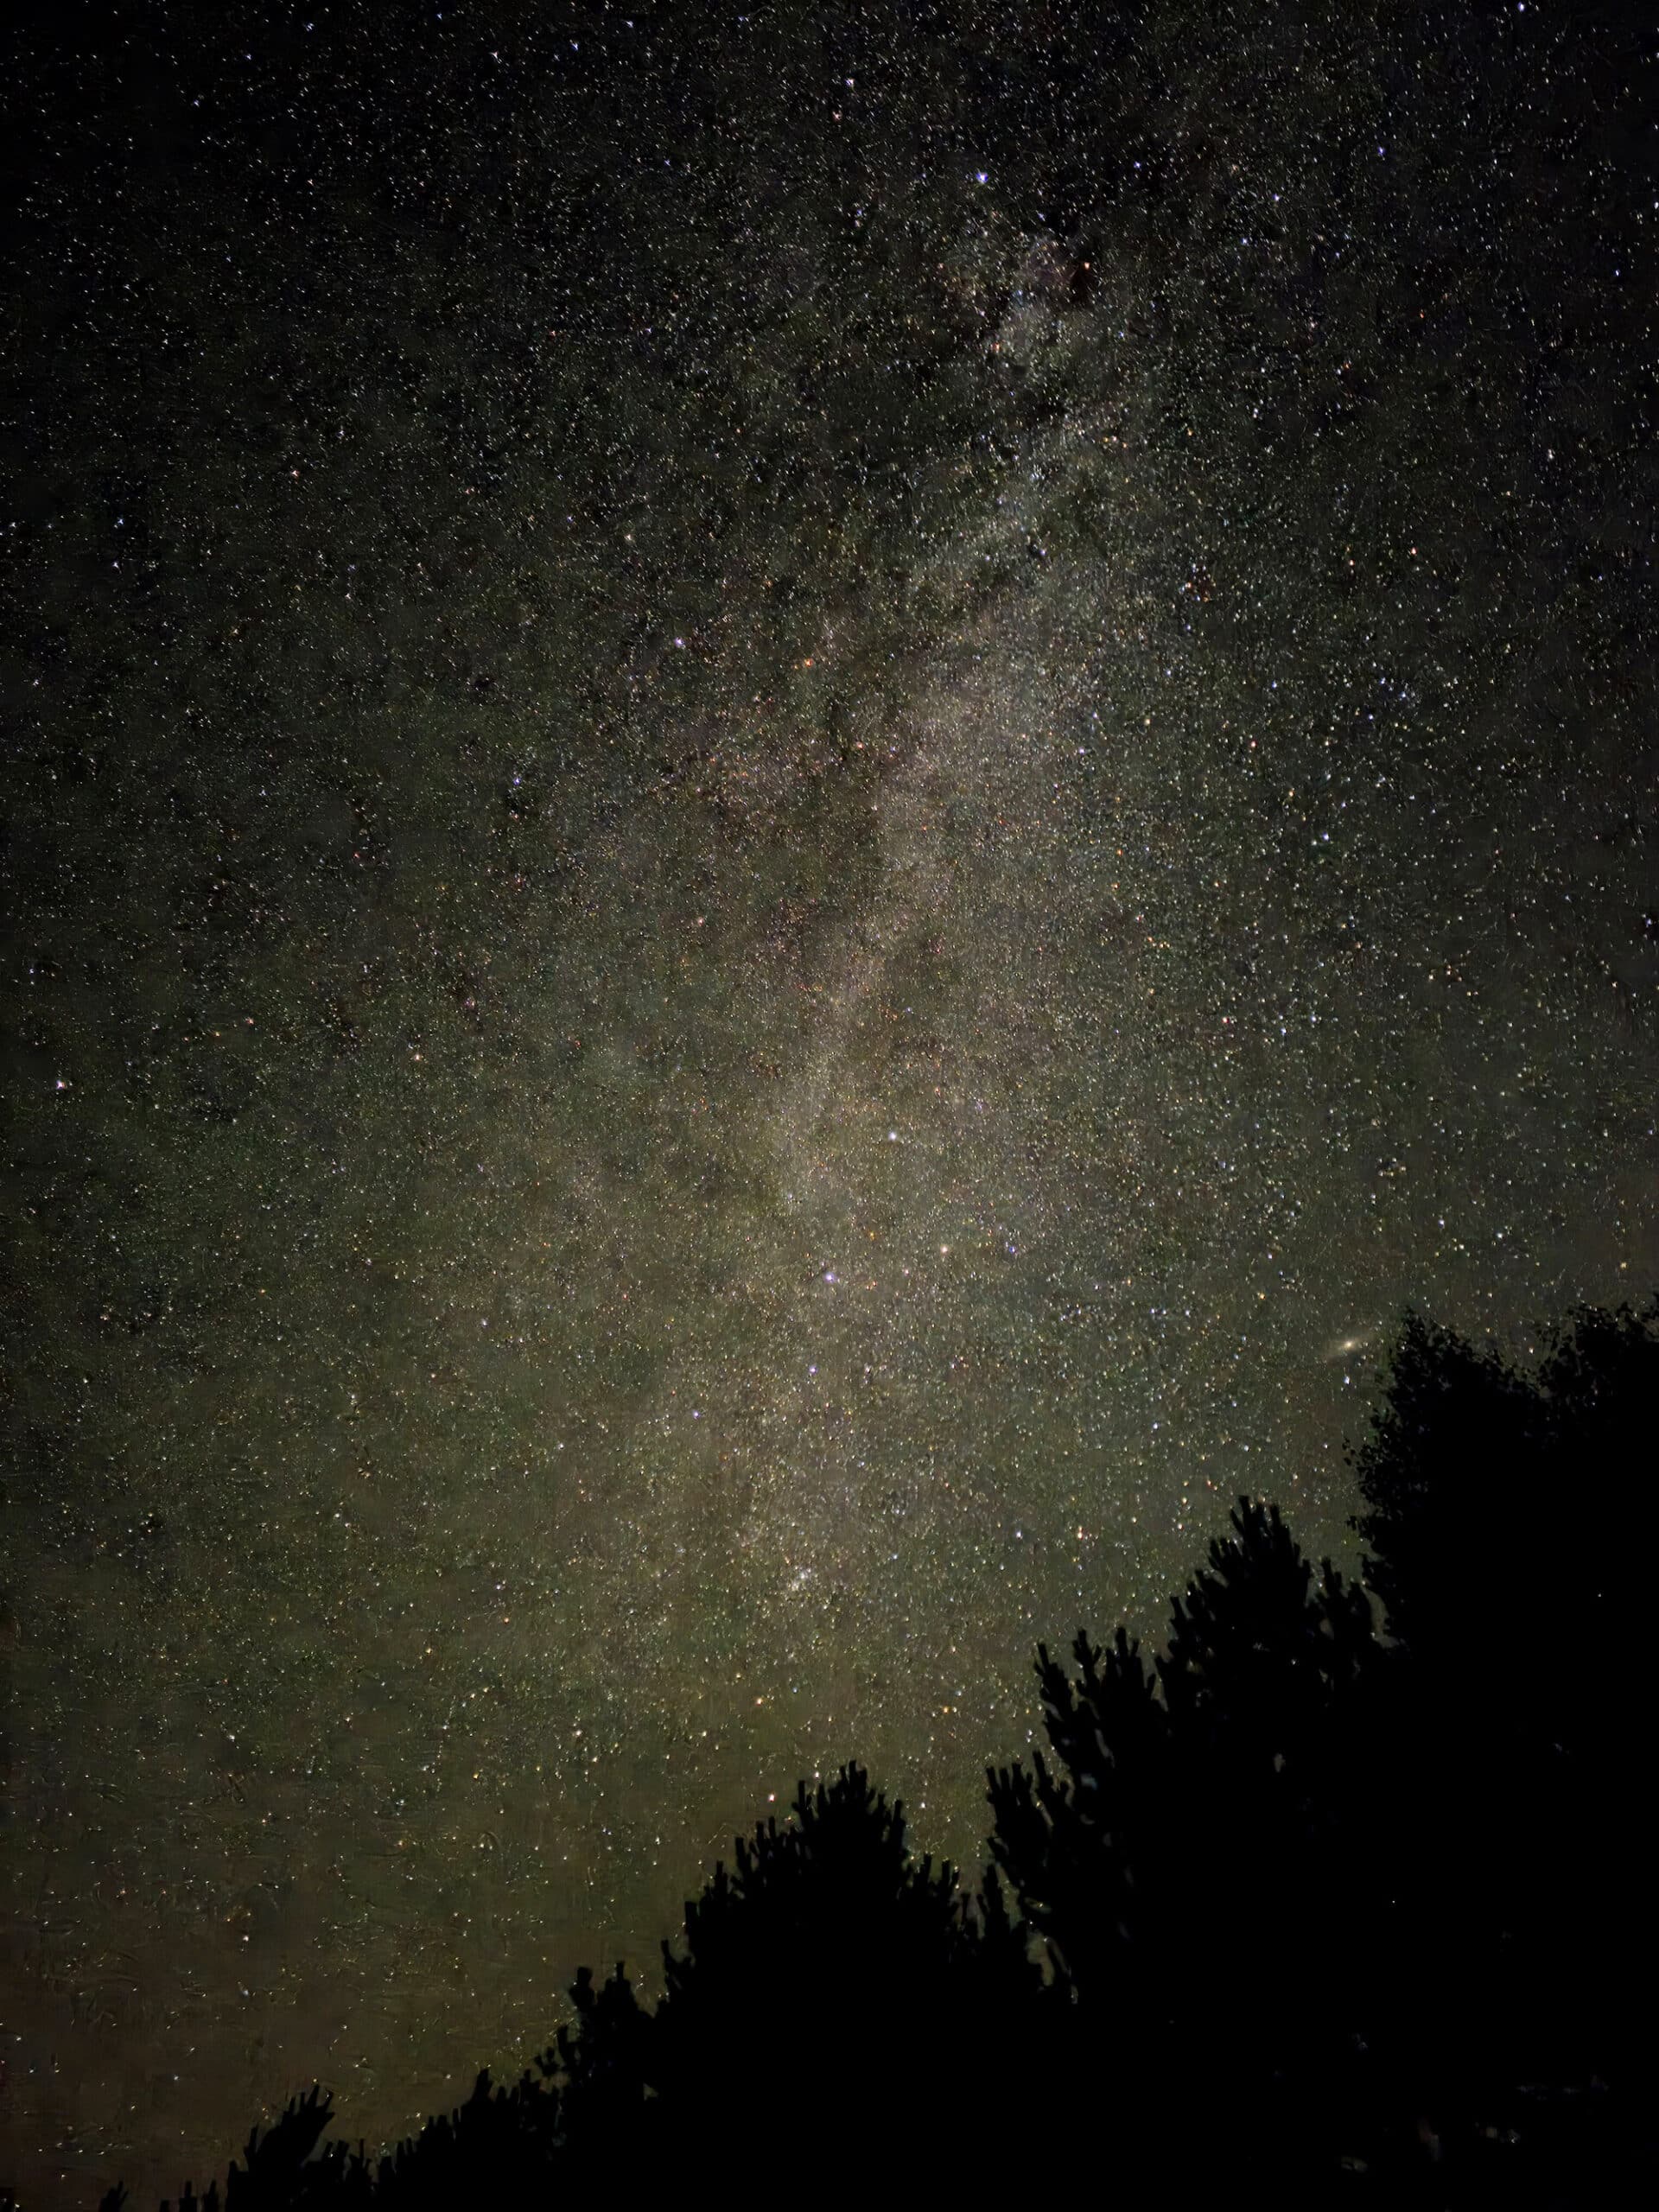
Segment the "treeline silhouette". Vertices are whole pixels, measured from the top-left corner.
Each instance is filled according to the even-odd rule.
[[[531,2205],[553,2186],[780,2186],[812,2198],[872,2198],[893,2183],[1154,2193],[1162,2202],[1537,2207],[1624,2202],[1657,2171],[1651,2115],[1653,1886],[1637,1815],[1654,1688],[1652,1588],[1659,1300],[1644,1313],[1578,1308],[1535,1372],[1408,1315],[1369,1437],[1355,1453],[1364,1587],[1306,1559],[1275,1506],[1242,1497],[1150,1657],[1122,1630],[1103,1647],[1078,1634],[1067,1664],[1038,1649],[1047,1751],[988,1773],[990,1860],[976,1891],[907,1849],[904,1817],[853,1764],[756,1829],[689,1905],[682,1945],[664,1941],[664,1993],[645,2005],[620,1964],[603,1984],[582,1969],[556,2040],[511,2087],[480,2075],[468,2100],[380,2159],[325,2137],[333,2107],[318,2088],[296,2101],[201,2196],[186,2185],[178,2212]]]

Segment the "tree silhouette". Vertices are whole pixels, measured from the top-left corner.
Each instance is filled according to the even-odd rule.
[[[1395,2039],[1433,2069],[1443,2102],[1503,2101],[1507,2083],[1646,2080],[1655,2056],[1643,2005],[1610,2000],[1610,1961],[1628,1961],[1633,1985],[1655,1955],[1650,1887],[1637,1860],[1639,1772],[1635,1753],[1655,1678],[1646,1600],[1654,1532],[1655,1424],[1659,1409],[1659,1301],[1643,1313],[1577,1308],[1533,1375],[1415,1314],[1407,1315],[1370,1435],[1354,1456],[1366,1578],[1382,1600],[1394,1651],[1388,1703],[1371,1752],[1389,1785],[1381,1795],[1408,1936],[1378,1962],[1382,1989],[1395,1991]],[[1432,1970],[1440,1993],[1432,2019],[1423,2020],[1405,1991]],[[1432,1816],[1437,1846],[1427,1852],[1415,1832]]]
[[[1656,1408],[1659,1407],[1659,1300],[1643,1312],[1576,1308],[1534,1376],[1415,1313],[1407,1315],[1370,1435],[1352,1459],[1365,1511],[1353,1522],[1367,1547],[1364,1575],[1383,1602],[1387,1630],[1423,1665],[1457,1675],[1465,1692],[1509,1706],[1515,1719],[1576,1738],[1605,1723],[1621,1732],[1630,1712],[1622,1701],[1644,1630],[1640,1599],[1655,1530]],[[1589,1700],[1543,1631],[1554,1621],[1607,1671]]]
[[[1551,2205],[1623,2202],[1622,2167],[1656,2151],[1635,2121],[1655,2056],[1643,2006],[1655,1934],[1636,1795],[1654,1667],[1645,1608],[1659,1389],[1659,1305],[1645,1314],[1579,1310],[1533,1374],[1409,1314],[1357,1468],[1367,1580],[1384,1608],[1380,1637],[1365,1591],[1305,1558],[1275,1506],[1243,1497],[1173,1611],[1166,1643],[1149,1658],[1122,1627],[1103,1646],[1079,1631],[1067,1665],[1037,1648],[1046,1749],[988,1774],[991,1857],[976,1893],[908,1847],[904,1815],[851,1763],[734,1843],[663,1948],[664,1995],[645,2005],[621,1962],[602,1985],[584,1967],[554,2042],[510,2088],[480,2074],[470,2096],[378,2161],[324,2136],[333,2107],[318,2087],[298,2098],[200,2197],[187,2184],[178,2212],[523,2204],[552,2187],[677,2189],[697,2177],[785,2178],[819,2195],[906,2183],[996,2196],[1029,2185],[1039,2142],[1119,2190],[1309,2206]]]
[[[679,2185],[711,2157],[791,2170],[813,2146],[836,2142],[881,2152],[885,2175],[986,2179],[1023,2153],[1012,2126],[987,2129],[988,2094],[1003,2098],[1034,2048],[1020,2028],[1041,1986],[1025,1926],[1013,1917],[994,1866],[978,1896],[960,1892],[951,1867],[910,1856],[903,1814],[852,1764],[829,1783],[800,1783],[789,1818],[761,1823],[687,1905],[683,1948],[663,1942],[665,1993],[653,2011],[641,2005],[621,1961],[602,1986],[583,1967],[569,1993],[575,2016],[511,2088],[480,2073],[470,2097],[376,2162],[340,2140],[321,2143],[333,2108],[320,2087],[295,2100],[262,2138],[256,2128],[221,2189],[182,2190],[177,2212],[300,2212],[300,2208],[372,2207],[422,2212],[469,2198],[490,2206],[524,2203],[550,2185]],[[124,2190],[105,2195],[102,2212],[124,2212]]]
[[[1076,2021],[1055,2043],[1073,2101],[1092,2082],[1116,2084],[1118,2170],[1149,2183],[1166,2173],[1184,2112],[1205,2111],[1209,2152],[1183,2152],[1192,2181],[1252,2176],[1283,2201],[1324,2202],[1337,2174],[1365,2175],[1383,2202],[1427,2202],[1511,2189],[1518,2156],[1541,2203],[1564,2178],[1613,2170],[1620,2117],[1652,2072],[1652,2037],[1637,2001],[1653,1965],[1651,1890],[1637,1859],[1635,1730],[1654,1680],[1643,1612],[1659,1366],[1656,1316],[1580,1310],[1535,1376],[1408,1315],[1371,1438],[1357,1456],[1368,1581],[1383,1600],[1389,1643],[1374,1637],[1368,1599],[1327,1565],[1318,1582],[1274,1510],[1244,1500],[1173,1611],[1166,1646],[1149,1666],[1122,1629],[1105,1653],[1079,1635],[1073,1677],[1039,1647],[1047,1758],[989,1773],[993,1854],[1050,1954]],[[1624,2002],[1610,1961],[1630,1958]],[[1609,1545],[1609,1516],[1631,1541]]]
[[[802,1783],[787,1826],[772,1818],[737,1843],[734,1872],[720,1864],[700,1898],[688,1904],[683,1954],[664,1941],[665,1993],[656,2015],[652,2065],[664,2126],[688,2143],[737,2139],[758,2157],[798,2155],[803,2145],[853,2128],[906,2159],[937,2165],[955,2146],[1009,2005],[1037,1985],[1022,1932],[1010,1920],[994,1872],[980,1909],[959,1894],[952,1868],[909,1856],[902,1805],[887,1802],[855,1764],[810,1793]]]
[[[1123,2150],[1150,2178],[1160,2168],[1184,2107],[1200,2104],[1217,2123],[1211,2142],[1223,2164],[1239,2171],[1260,2165],[1269,2138],[1281,2187],[1308,2145],[1285,2108],[1318,2051],[1319,2089],[1329,2108],[1332,1992],[1317,2018],[1287,1962],[1300,1928],[1319,1926],[1327,1900],[1340,1885],[1338,1841],[1351,1762],[1342,1726],[1374,1649],[1367,1601],[1327,1564],[1318,1583],[1275,1509],[1242,1497],[1231,1517],[1232,1536],[1211,1542],[1208,1565],[1175,1602],[1168,1646],[1150,1669],[1122,1627],[1105,1652],[1078,1634],[1074,1680],[1040,1647],[1038,1669],[1046,1728],[1059,1771],[1044,1758],[988,1773],[993,1855],[1052,1954],[1057,1986],[1071,1993],[1079,2018],[1070,2063],[1090,2073],[1110,2064],[1136,2144]]]

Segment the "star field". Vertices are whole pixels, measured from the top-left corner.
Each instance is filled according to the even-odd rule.
[[[1151,1632],[1241,1489],[1277,1497],[1308,1550],[1352,1559],[1345,1462],[1403,1305],[1523,1350],[1573,1300],[1637,1297],[1659,1276],[1647,385],[1655,212],[1641,194],[1635,36],[1554,8],[1224,12],[1171,2],[1108,29],[1095,9],[149,8],[16,34],[24,214],[7,397],[10,835],[8,1588],[17,1964],[5,2028],[10,2169],[34,2207],[177,2190],[315,2075],[371,2144],[548,2041],[578,1963],[640,1971],[736,1827],[855,1753],[907,1805],[919,1846],[979,1865],[984,1767],[1029,1740],[1032,1647],[1125,1618]]]

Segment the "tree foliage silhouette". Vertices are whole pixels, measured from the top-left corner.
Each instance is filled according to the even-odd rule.
[[[1047,1947],[1077,2025],[1056,2043],[1073,2085],[1114,2072],[1139,2120],[1119,2164],[1157,2179],[1185,2111],[1208,2113],[1216,2183],[1253,2172],[1283,2200],[1322,2202],[1336,2172],[1366,2173],[1381,2201],[1440,2202],[1445,2187],[1483,2201],[1523,2147],[1536,2198],[1614,2158],[1618,2110],[1651,2075],[1653,2045],[1638,2002],[1654,1960],[1650,1886],[1637,1860],[1636,1733],[1655,1675],[1640,1599],[1648,1569],[1659,1363],[1659,1309],[1577,1313],[1535,1375],[1408,1315],[1370,1438],[1357,1456],[1367,1580],[1383,1602],[1389,1641],[1373,1637],[1368,1599],[1327,1566],[1317,1583],[1274,1509],[1243,1500],[1174,1611],[1166,1648],[1149,1666],[1122,1630],[1104,1654],[1079,1635],[1072,1676],[1039,1647],[1038,1673],[1052,1756],[990,1773],[994,1857]],[[1630,1960],[1624,2002],[1611,1961]],[[1609,1545],[1609,1519],[1635,1541]]]
[[[1132,2082],[1148,2171],[1163,2157],[1163,2131],[1179,2126],[1175,2104],[1194,2101],[1230,2122],[1216,2138],[1231,2164],[1251,2162],[1250,2133],[1285,2135],[1283,2082],[1304,2045],[1327,2046],[1332,2023],[1313,2018],[1286,1959],[1298,1925],[1315,1924],[1338,1880],[1332,1848],[1347,1792],[1343,1713],[1375,1650],[1366,1600],[1327,1565],[1318,1582],[1275,1509],[1242,1497],[1231,1516],[1232,1536],[1211,1544],[1208,1564],[1176,1602],[1167,1647],[1149,1667],[1122,1628],[1105,1652],[1078,1634],[1074,1679],[1041,1646],[1038,1665],[1046,1730],[1056,1759],[990,1770],[991,1847],[1080,2015],[1070,2060],[1086,2073],[1106,2063]]]
[[[1366,1590],[1304,1556],[1275,1505],[1241,1497],[1149,1656],[1122,1627],[1103,1645],[1078,1632],[1068,1668],[1039,1644],[1036,1665],[1046,1748],[988,1774],[991,1857],[976,1892],[908,1847],[905,1816],[854,1763],[736,1841],[663,1948],[664,1994],[644,2005],[621,1962],[602,1985],[584,1967],[554,2042],[511,2088],[480,2074],[470,2097],[378,2161],[323,2137],[333,2109],[319,2088],[296,2100],[201,2197],[187,2186],[179,2212],[524,2203],[553,2183],[671,2187],[733,2165],[796,2177],[818,2145],[853,2151],[823,2190],[907,2179],[995,2194],[1025,2184],[1037,2133],[1121,2189],[1155,2188],[1180,2202],[1240,2194],[1282,2205],[1571,2204],[1611,2201],[1620,2160],[1655,2152],[1632,2120],[1655,2056],[1637,2004],[1653,1972],[1651,1885],[1637,1856],[1639,1738],[1655,1681],[1645,1608],[1659,1386],[1659,1302],[1646,1314],[1578,1310],[1532,1375],[1415,1315],[1406,1316],[1370,1433],[1355,1455],[1365,1578],[1383,1608],[1379,1636]]]
[[[688,1904],[683,1952],[664,1942],[665,1992],[656,2017],[652,2073],[667,2126],[696,2138],[737,2129],[754,2148],[798,2146],[827,2129],[873,2126],[888,2140],[903,2120],[944,2150],[950,2128],[963,2120],[959,2092],[970,2078],[976,2031],[991,2032],[998,2010],[1037,1977],[993,1875],[980,1910],[958,1891],[953,1868],[909,1856],[902,1805],[889,1804],[855,1764],[811,1792],[802,1783],[785,1827],[772,1818],[737,1844],[734,1872],[720,1865],[701,1898]]]
[[[1426,1666],[1454,1672],[1468,1691],[1498,1696],[1522,1716],[1576,1734],[1612,1716],[1620,1726],[1628,1715],[1617,1703],[1630,1679],[1625,1664],[1645,1630],[1640,1597],[1656,1528],[1656,1414],[1659,1408],[1659,1300],[1646,1310],[1576,1308],[1534,1376],[1414,1313],[1406,1317],[1382,1402],[1353,1464],[1365,1511],[1354,1523],[1367,1548],[1365,1578],[1382,1601],[1388,1632]],[[1556,1665],[1542,1629],[1554,1620],[1615,1669],[1592,1700]]]
[[[1393,1779],[1384,1796],[1408,1942],[1394,1945],[1384,1986],[1435,1972],[1441,1993],[1433,2026],[1416,2026],[1402,1995],[1399,2036],[1439,2055],[1443,2078],[1491,2100],[1500,2080],[1631,2080],[1651,2069],[1654,2051],[1643,2005],[1610,2001],[1611,1960],[1653,1960],[1655,1925],[1639,1847],[1640,1742],[1655,1683],[1647,1591],[1653,1551],[1659,1386],[1659,1300],[1644,1311],[1576,1308],[1532,1375],[1414,1313],[1407,1315],[1370,1436],[1355,1455],[1366,1579],[1382,1599],[1394,1649],[1388,1705],[1373,1756]],[[1418,1848],[1411,1829],[1433,1807],[1436,1848]]]

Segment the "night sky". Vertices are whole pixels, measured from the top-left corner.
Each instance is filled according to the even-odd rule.
[[[1403,1305],[1525,1351],[1573,1300],[1645,1296],[1659,1273],[1659,937],[1649,579],[1653,207],[1635,13],[1550,3],[1395,8],[929,6],[60,5],[8,34],[4,556],[9,1297],[4,1572],[11,1728],[3,2167],[35,2212],[201,2182],[297,2087],[331,2085],[340,2133],[381,2142],[549,2040],[576,1965],[654,1956],[731,1833],[852,1754],[907,1803],[918,1847],[982,1863],[983,1766],[1027,1745],[1035,1640],[1158,1624],[1240,1489],[1279,1497],[1308,1549],[1353,1558],[1346,1466]]]

